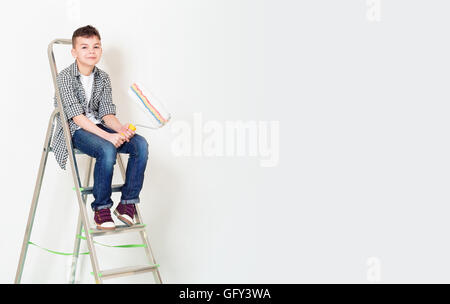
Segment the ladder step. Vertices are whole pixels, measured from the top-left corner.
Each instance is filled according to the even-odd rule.
[[[77,154],[85,154],[85,153],[75,148],[73,148],[74,153]],[[49,147],[48,150],[49,152],[53,152],[53,151],[52,147]]]
[[[119,268],[115,269],[100,271],[100,277],[103,279],[108,279],[125,276],[135,275],[143,273],[145,273],[157,270],[157,268],[160,266],[157,264],[153,265],[132,266]]]
[[[93,194],[93,186],[88,186],[90,187],[86,187],[80,188],[82,194]],[[111,186],[112,192],[121,192],[123,185],[124,184],[116,184]],[[73,188],[74,190],[76,189],[74,188]]]
[[[116,228],[113,230],[102,230],[94,228],[89,229],[92,236],[98,236],[116,234],[131,232],[139,232],[145,230],[146,225],[144,224],[136,224],[130,227],[126,225],[116,225]]]

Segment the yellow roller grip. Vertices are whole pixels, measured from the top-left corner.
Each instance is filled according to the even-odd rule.
[[[133,131],[137,130],[136,129],[136,127],[132,124],[130,122],[128,129],[132,130]]]

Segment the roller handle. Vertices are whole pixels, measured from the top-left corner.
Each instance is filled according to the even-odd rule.
[[[128,127],[129,130],[135,131],[136,129],[136,127],[132,124],[130,123]],[[124,136],[126,135],[124,133],[120,133]]]

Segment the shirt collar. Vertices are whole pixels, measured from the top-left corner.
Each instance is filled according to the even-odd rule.
[[[76,59],[75,61],[72,65],[72,74],[75,76],[80,76],[80,74],[77,64]],[[94,68],[92,72],[94,75],[98,73],[98,69],[95,65]]]

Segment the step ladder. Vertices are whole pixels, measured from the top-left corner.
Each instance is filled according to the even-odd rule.
[[[16,284],[20,283],[22,275],[37,206],[47,160],[49,152],[52,152],[51,145],[52,132],[56,116],[60,115],[65,137],[66,143],[69,153],[69,161],[80,211],[78,218],[71,269],[70,283],[75,283],[75,279],[81,239],[79,237],[84,229],[84,231],[94,276],[96,283],[102,283],[106,279],[152,272],[154,277],[155,283],[161,284],[162,282],[159,269],[151,249],[146,230],[146,226],[143,222],[142,217],[137,204],[136,203],[135,225],[129,227],[125,225],[118,225],[115,230],[100,230],[91,227],[86,208],[86,203],[87,195],[92,194],[92,187],[89,187],[89,183],[92,169],[93,158],[89,156],[88,168],[82,185],[75,155],[84,154],[72,146],[70,130],[62,104],[58,86],[56,81],[57,71],[53,48],[55,44],[71,45],[72,41],[69,39],[55,39],[48,45],[48,54],[51,71],[57,99],[57,107],[50,116],[38,173],[21,252],[15,279]],[[99,236],[126,233],[135,233],[138,232],[143,242],[148,262],[147,265],[136,266],[105,270],[100,270],[93,239]],[[117,153],[117,160],[123,180],[125,180],[126,172],[120,153]],[[122,185],[112,185],[112,191],[117,192],[121,191]]]

